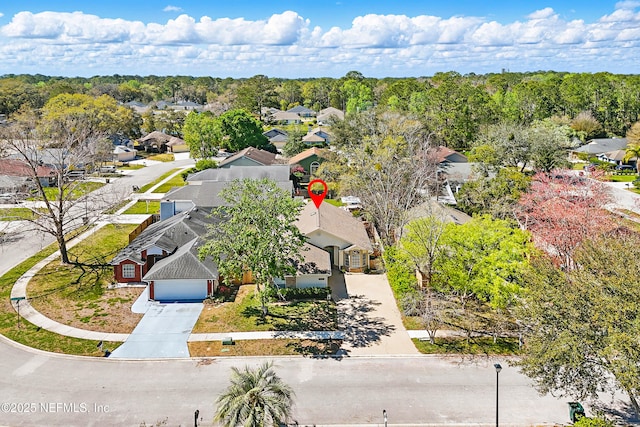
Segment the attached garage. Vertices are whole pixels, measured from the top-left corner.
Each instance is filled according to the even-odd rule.
[[[149,283],[149,299],[164,302],[201,302],[215,291],[217,285],[218,273],[216,265],[208,258],[202,261],[198,257],[199,242],[197,238],[176,250],[176,252],[157,262],[142,279]]]
[[[303,258],[303,262],[293,261],[297,271],[295,276],[287,276],[283,279],[275,279],[274,281],[277,286],[292,288],[328,287],[328,279],[331,274],[330,254],[326,251],[312,245],[305,243],[302,249],[301,254]]]
[[[208,295],[208,287],[207,280],[187,280],[181,279],[179,280],[158,280],[149,285],[153,287],[153,299],[157,301],[167,302],[178,301],[203,301]]]
[[[299,288],[324,287],[328,287],[328,274],[310,274],[306,275],[296,276],[296,287]]]

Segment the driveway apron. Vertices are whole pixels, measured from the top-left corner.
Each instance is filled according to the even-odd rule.
[[[183,303],[165,304],[155,303],[150,306],[141,320],[125,342],[111,353],[110,358],[127,358],[134,359],[157,358],[175,358],[190,357],[187,344],[187,340],[203,308],[203,303]]]

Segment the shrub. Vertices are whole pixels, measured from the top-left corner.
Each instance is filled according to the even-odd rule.
[[[633,184],[635,188],[640,189],[640,178],[635,180],[631,183]]]
[[[280,288],[276,290],[272,288],[269,288],[274,290],[267,293],[271,299],[280,299],[281,296],[285,301],[301,300],[326,300],[330,292],[330,288]]]
[[[195,165],[195,170],[200,171],[212,168],[217,168],[218,165],[216,161],[211,159],[202,159],[197,161]]]
[[[396,247],[389,247],[385,249],[383,256],[387,272],[387,275],[389,282],[397,300],[402,300],[405,295],[416,292],[417,290],[417,280],[411,267],[408,261]]]

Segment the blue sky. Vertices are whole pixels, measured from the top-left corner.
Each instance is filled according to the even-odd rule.
[[[640,73],[640,1],[509,0],[421,1],[411,0],[396,2],[376,0],[308,1],[194,1],[126,1],[93,2],[69,0],[55,2],[23,0],[0,5],[0,73],[37,73],[68,76],[85,76],[109,74],[206,75],[221,77],[246,77],[257,74],[279,77],[340,77],[352,69],[372,77],[428,76],[440,71],[476,72],[555,70],[559,71]]]

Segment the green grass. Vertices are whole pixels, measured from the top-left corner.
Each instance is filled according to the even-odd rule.
[[[138,201],[132,206],[122,213],[126,214],[156,214],[160,212],[160,201]]]
[[[287,303],[273,303],[268,305],[269,313],[265,318],[261,317],[261,305],[252,285],[244,285],[240,289],[235,301],[217,306],[207,304],[194,328],[193,333],[216,332],[267,331],[290,330],[294,331],[317,330],[337,330],[337,310],[333,303],[329,304],[325,301],[306,301]]]
[[[126,163],[118,167],[118,169],[127,170],[136,170],[144,168],[145,166],[141,164],[135,163],[137,164]]]
[[[96,341],[73,338],[56,334],[40,328],[22,319],[18,321],[18,317],[10,302],[10,293],[15,281],[35,264],[57,250],[57,244],[49,246],[4,274],[0,279],[0,333],[10,339],[27,346],[51,352],[90,356],[102,356],[103,354],[97,347]],[[121,344],[107,341],[103,347],[111,351]]]
[[[147,184],[140,188],[137,192],[139,193],[143,193],[145,192],[154,186],[166,179],[170,176],[181,170],[181,169],[177,168],[169,171],[150,183]]]
[[[606,180],[612,182],[632,182],[639,178],[638,177],[638,176],[634,174],[623,174],[619,175],[610,175],[606,177]]]
[[[171,162],[175,160],[175,158],[173,154],[169,153],[164,153],[162,154],[157,154],[147,157],[148,160],[151,160],[163,162]]]
[[[334,206],[341,207],[341,206],[345,206],[345,203],[343,203],[339,200],[335,199],[325,199],[324,201]]]
[[[519,351],[517,338],[498,338],[495,343],[492,337],[476,337],[468,339],[455,337],[457,338],[436,338],[434,345],[427,341],[421,341],[417,339],[413,339],[414,344],[419,351],[424,354],[461,354],[484,355],[516,355]]]
[[[101,182],[85,181],[80,182],[73,186],[71,196],[66,199],[74,200],[79,198],[84,195],[94,191],[104,186],[105,184]],[[57,200],[59,193],[58,187],[48,187],[43,189],[48,200]],[[27,200],[42,200],[40,196],[37,196],[28,198]]]
[[[177,187],[185,186],[186,184],[180,173],[161,185],[152,192],[155,193],[165,193],[169,192],[172,188]]]
[[[14,208],[0,209],[0,221],[30,220],[35,220],[37,216],[36,216],[32,210],[27,208],[16,207]]]

